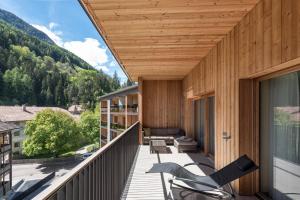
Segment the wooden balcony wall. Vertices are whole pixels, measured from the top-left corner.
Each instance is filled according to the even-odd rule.
[[[254,97],[248,87],[242,88],[246,84],[239,84],[244,79],[252,80],[252,79],[285,69],[293,66],[299,64],[300,48],[300,0],[261,0],[234,28],[230,33],[213,48],[208,54],[185,78],[183,82],[183,127],[191,135],[193,130],[192,113],[193,113],[191,99],[205,94],[211,92],[215,92],[216,100],[216,149],[215,154],[216,166],[220,168],[236,158],[240,155],[246,153],[259,164],[258,138],[255,135],[253,124],[253,108],[251,108],[251,101]],[[242,194],[252,194],[258,191],[258,172],[235,182],[234,187]],[[232,139],[227,142],[221,138],[224,131],[231,135]],[[248,114],[244,109],[250,108]],[[248,95],[243,93],[248,91]]]
[[[144,80],[142,86],[143,94],[142,101],[143,117],[142,121],[143,123],[143,127],[158,128],[168,128],[181,127],[182,115],[182,80]]]

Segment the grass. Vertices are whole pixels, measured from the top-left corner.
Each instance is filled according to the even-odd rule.
[[[77,153],[74,151],[69,151],[71,152],[67,152],[60,155],[58,156],[61,158],[71,157],[75,155]]]
[[[98,149],[100,147],[99,144],[100,143],[94,143],[96,144],[92,144],[86,147],[87,151],[87,152],[91,152],[95,149]]]

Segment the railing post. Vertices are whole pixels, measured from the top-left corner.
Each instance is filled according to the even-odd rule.
[[[110,128],[111,124],[111,113],[110,115],[111,109],[111,100],[107,100],[107,143],[109,143],[111,139],[111,132],[110,130],[111,126]]]

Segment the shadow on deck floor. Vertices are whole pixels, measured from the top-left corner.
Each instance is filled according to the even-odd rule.
[[[172,176],[168,174],[146,174],[145,172],[149,170],[154,163],[163,162],[174,162],[179,164],[183,166],[184,164],[196,162],[203,162],[208,164],[212,164],[212,161],[208,158],[204,156],[199,153],[178,153],[176,148],[172,146],[169,146],[171,153],[150,154],[149,146],[142,145],[140,148],[130,175],[123,193],[122,200],[165,200],[163,199],[172,200],[187,200],[210,199],[214,199],[197,193],[182,189],[178,188],[173,188],[170,191],[170,185],[168,180]],[[204,175],[210,172],[209,169],[205,168],[200,169],[198,166],[192,165],[187,169],[196,174],[200,175]],[[255,197],[237,197],[237,199],[241,199],[245,200],[256,199]]]

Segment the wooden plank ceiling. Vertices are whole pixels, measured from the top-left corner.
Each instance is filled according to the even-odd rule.
[[[252,9],[259,0],[80,0],[83,6],[91,18],[111,50],[119,62],[123,66],[127,73],[136,82],[139,76],[145,79],[183,79],[216,44]]]

